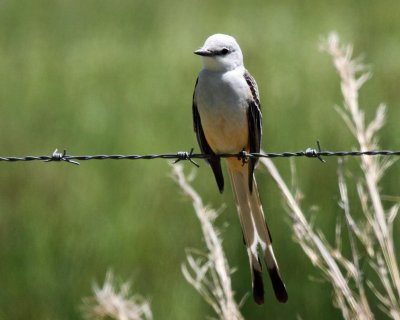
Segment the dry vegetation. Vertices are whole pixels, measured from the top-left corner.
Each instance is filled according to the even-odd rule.
[[[282,178],[271,160],[264,158],[260,159],[261,166],[270,173],[280,190],[285,201],[291,221],[294,237],[306,255],[332,286],[334,305],[340,309],[344,319],[373,319],[381,315],[374,315],[371,306],[379,305],[380,309],[391,319],[400,319],[400,276],[393,239],[393,224],[399,208],[398,202],[387,209],[383,204],[379,183],[385,172],[392,163],[388,158],[363,156],[357,159],[362,174],[350,182],[346,181],[346,170],[341,159],[338,165],[338,181],[342,219],[348,231],[348,237],[342,234],[343,225],[339,222],[336,229],[336,243],[331,245],[321,231],[317,231],[301,207],[299,200],[299,189],[291,190]],[[181,189],[192,203],[200,223],[207,249],[206,253],[190,250],[187,255],[187,261],[182,267],[184,277],[199,293],[213,309],[219,319],[244,319],[239,310],[240,304],[235,302],[230,276],[231,271],[224,253],[219,232],[213,225],[218,212],[204,206],[201,197],[192,187],[183,173],[181,165],[173,165],[173,177]],[[359,105],[358,94],[361,87],[370,76],[359,59],[352,59],[352,46],[341,46],[337,34],[332,34],[322,43],[322,49],[332,57],[334,65],[340,77],[344,106],[336,108],[357,141],[357,149],[364,150],[378,149],[377,133],[385,123],[385,105],[378,106],[374,119],[366,124],[364,113]],[[103,289],[95,289],[95,297],[90,300],[91,311],[87,313],[97,319],[105,315],[118,319],[152,319],[148,304],[137,298],[129,298],[126,287],[121,287],[121,293],[117,293],[109,283],[112,279],[109,276]],[[375,272],[376,276],[372,280],[365,277],[365,270],[361,267],[360,259],[367,260],[366,266]],[[129,310],[139,310],[138,317],[121,316],[119,305]],[[359,199],[349,199],[348,188],[355,188]],[[361,214],[352,212],[352,204],[358,200]],[[341,249],[346,246],[350,248],[350,255],[346,256]]]
[[[103,286],[100,289],[96,284],[93,289],[93,297],[84,298],[82,309],[85,318],[94,320],[101,319],[132,320],[152,320],[153,318],[149,302],[140,296],[138,295],[132,295],[130,292],[130,282],[125,282],[118,286],[111,271],[109,271],[106,276]]]

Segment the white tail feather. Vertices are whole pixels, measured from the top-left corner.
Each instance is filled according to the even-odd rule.
[[[257,303],[263,303],[263,293],[261,273],[262,266],[258,257],[257,249],[261,246],[265,262],[267,266],[276,296],[280,302],[287,302],[287,296],[286,290],[280,276],[278,266],[274,254],[270,234],[265,219],[255,179],[253,178],[253,190],[251,193],[248,186],[248,169],[246,165],[240,167],[236,166],[228,166],[228,169],[234,194],[244,239],[249,257],[250,266],[252,270],[253,288],[253,294]]]

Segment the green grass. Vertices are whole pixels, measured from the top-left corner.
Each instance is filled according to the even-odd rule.
[[[344,41],[354,43],[356,53],[364,53],[374,75],[361,93],[368,118],[380,101],[388,103],[388,122],[381,140],[383,148],[398,149],[400,98],[398,93],[400,42],[399,4],[395,1],[337,1],[333,4],[319,1],[254,2],[178,1],[5,1],[0,2],[0,155],[50,154],[55,148],[66,149],[72,154],[126,153],[160,153],[197,148],[191,120],[191,96],[201,61],[191,53],[211,34],[222,31],[236,37],[244,52],[246,65],[258,82],[264,114],[264,149],[271,151],[301,150],[313,145],[318,138],[325,149],[351,149],[355,144],[332,105],[341,103],[339,83],[328,56],[318,51],[319,38],[332,30],[338,31]],[[171,179],[166,160],[128,162],[82,162],[81,166],[62,164],[22,163],[0,163],[0,319],[79,319],[81,298],[90,295],[93,281],[102,282],[109,267],[122,279],[132,278],[134,290],[150,298],[155,319],[202,319],[213,313],[183,278],[180,269],[186,247],[202,247],[199,228],[189,203],[184,199]],[[330,286],[309,280],[317,274],[298,246],[292,241],[279,194],[269,177],[259,171],[258,178],[266,212],[272,231],[278,260],[289,291],[289,304],[281,305],[276,302],[269,286],[265,305],[259,308],[249,299],[242,311],[247,319],[293,319],[298,315],[305,319],[316,319],[323,313],[326,319],[337,319],[341,314],[331,306]],[[202,164],[195,182],[205,201],[217,206],[227,202],[227,208],[219,219],[220,223],[230,222],[224,233],[226,253],[231,265],[239,269],[233,276],[233,286],[239,298],[250,291],[248,265],[230,189],[220,196],[209,168]],[[297,159],[296,163],[300,184],[305,196],[305,207],[319,204],[316,220],[333,238],[335,218],[339,214],[335,159],[329,159],[325,166],[312,159]],[[386,194],[397,194],[400,169],[396,163],[383,185]],[[276,159],[276,163],[286,177],[290,177],[288,159]]]

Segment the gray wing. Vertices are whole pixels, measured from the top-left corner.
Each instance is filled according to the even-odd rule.
[[[260,105],[258,88],[256,82],[247,70],[244,72],[244,77],[248,85],[252,95],[252,99],[249,100],[248,117],[249,141],[250,153],[259,153],[261,148],[262,128],[262,120],[261,105]],[[253,186],[253,176],[255,167],[258,161],[258,158],[250,158],[249,163],[249,186],[250,192],[252,192]]]
[[[262,128],[262,116],[257,85],[254,79],[246,69],[244,76],[252,94],[252,98],[249,102],[248,115],[249,139],[250,153],[259,153],[261,148]],[[269,274],[275,294],[279,302],[285,303],[288,299],[288,295],[286,289],[279,272],[278,266],[274,257],[271,244],[272,244],[272,238],[266,222],[265,223],[270,243],[264,253],[265,254],[264,258],[267,265]],[[253,267],[253,294],[257,303],[263,303],[263,285],[260,271]],[[249,161],[249,187],[250,191],[252,193],[254,168],[258,160],[257,158],[251,158]],[[261,206],[260,201],[257,194],[257,201],[259,206]],[[263,212],[259,215],[263,218]],[[253,262],[253,266],[258,265]]]
[[[224,189],[224,180],[221,167],[220,159],[213,151],[209,145],[204,134],[203,128],[202,128],[200,115],[198,111],[197,105],[195,99],[195,93],[198,81],[197,78],[193,96],[192,110],[193,120],[193,125],[194,129],[200,149],[203,154],[206,154],[212,156],[206,160],[210,165],[212,169],[220,192],[222,193]]]

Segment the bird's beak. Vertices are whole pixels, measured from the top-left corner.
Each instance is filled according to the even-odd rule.
[[[212,56],[213,54],[214,53],[206,49],[201,48],[199,49],[195,51],[194,50],[194,54],[202,56]]]

